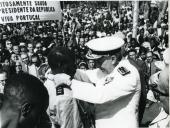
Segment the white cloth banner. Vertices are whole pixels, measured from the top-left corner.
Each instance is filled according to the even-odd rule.
[[[61,20],[62,16],[62,12],[60,4],[60,1],[54,0],[27,0],[0,0],[0,24],[7,23],[27,22],[36,21],[53,20]]]

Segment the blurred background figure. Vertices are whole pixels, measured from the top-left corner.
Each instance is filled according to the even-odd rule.
[[[88,66],[86,62],[82,61],[81,61],[78,66],[79,69],[86,70],[88,69]]]
[[[39,74],[38,71],[40,64],[39,56],[36,54],[35,54],[31,56],[31,60],[29,68],[29,74],[30,74],[38,78],[39,78]]]
[[[1,127],[4,128],[33,128],[38,126],[42,117],[43,113],[45,113],[48,106],[49,98],[48,92],[47,91],[43,84],[35,77],[28,74],[22,73],[24,74],[16,74],[12,76],[7,80],[6,85],[4,89],[4,96],[1,108],[0,109],[1,123]]]
[[[89,59],[87,63],[88,63],[88,69],[92,70],[95,69],[95,60],[91,59]]]
[[[7,72],[2,69],[0,69],[0,93],[4,93],[4,89],[7,79]]]

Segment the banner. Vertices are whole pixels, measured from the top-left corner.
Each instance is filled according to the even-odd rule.
[[[27,22],[36,21],[53,20],[61,20],[62,18],[62,12],[60,4],[60,1],[54,0],[53,1],[47,0],[32,0],[28,1],[24,0],[0,0],[0,24],[7,23]]]

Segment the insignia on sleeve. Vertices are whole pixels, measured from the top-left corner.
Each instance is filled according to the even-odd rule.
[[[63,95],[64,93],[64,88],[62,86],[58,86],[56,89],[56,95]]]
[[[112,80],[113,82],[114,77],[107,77],[105,80],[104,86],[105,85],[111,82]]]
[[[130,73],[130,71],[124,67],[120,67],[117,69],[120,74],[124,76]]]

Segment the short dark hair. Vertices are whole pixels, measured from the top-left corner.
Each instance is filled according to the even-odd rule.
[[[146,54],[147,53],[147,49],[145,47],[141,46],[140,45],[139,54],[140,55],[142,54],[140,53],[145,53]]]
[[[37,78],[31,75],[24,73],[20,74],[17,74],[13,75],[7,79],[6,85],[4,89],[4,95],[6,100],[8,100],[22,104],[24,102],[28,102],[34,106],[38,107],[43,110],[46,110],[48,106],[49,102],[49,97],[47,89],[45,87],[41,81]]]
[[[71,76],[72,77],[74,76],[76,69],[75,60],[75,56],[73,52],[74,51],[72,51],[65,47],[54,47],[50,52],[48,55],[48,63],[50,67],[53,70],[51,71],[55,71],[57,69],[61,69],[64,71],[61,73],[65,73]]]

